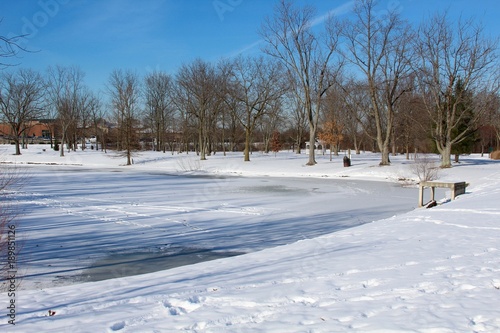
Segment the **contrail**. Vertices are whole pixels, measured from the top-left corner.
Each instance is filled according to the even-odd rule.
[[[329,11],[324,14],[312,19],[310,26],[313,27],[321,24],[330,17],[343,15],[351,11],[354,4],[354,0],[351,0],[342,5],[335,8]],[[227,58],[232,58],[252,50],[253,49],[263,42],[263,39],[260,39],[231,53]]]

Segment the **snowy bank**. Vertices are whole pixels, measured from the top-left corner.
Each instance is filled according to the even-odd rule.
[[[442,171],[440,180],[464,180],[470,184],[466,194],[431,209],[420,208],[397,216],[321,236],[238,256],[147,274],[38,290],[20,290],[16,295],[16,326],[8,325],[6,315],[0,325],[1,332],[319,332],[500,332],[500,186],[500,164],[485,157],[468,156],[452,169]],[[400,156],[392,158],[393,166],[378,168],[377,155],[367,154],[353,158],[353,168],[342,168],[341,157],[331,163],[319,156],[317,167],[304,167],[305,157],[279,153],[277,158],[255,154],[251,163],[243,163],[241,155],[223,157],[217,154],[203,164],[190,160],[191,166],[175,160],[182,157],[145,153],[135,158],[134,172],[203,172],[209,174],[236,174],[248,176],[264,176],[366,179],[392,181],[411,178],[410,163]],[[120,169],[120,161],[100,154],[91,159],[86,152],[68,154],[74,167]],[[18,157],[4,154],[4,159],[18,164],[39,162],[62,163],[58,157],[47,151],[38,153],[32,146],[29,153]],[[9,303],[8,294],[1,294],[0,305],[5,310]],[[55,311],[55,315],[49,316],[49,311]]]

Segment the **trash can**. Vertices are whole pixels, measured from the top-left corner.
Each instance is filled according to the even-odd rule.
[[[350,167],[351,165],[351,161],[349,157],[348,156],[344,156],[343,161],[344,168],[345,167]]]

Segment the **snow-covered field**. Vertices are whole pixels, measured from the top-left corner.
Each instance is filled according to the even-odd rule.
[[[276,156],[253,153],[251,162],[244,163],[241,153],[210,156],[207,161],[198,161],[195,155],[144,152],[134,156],[134,166],[123,166],[124,158],[91,150],[67,153],[61,158],[47,146],[31,146],[15,157],[11,145],[0,146],[0,160],[7,165],[14,163],[27,175],[27,183],[14,197],[13,205],[21,211],[15,240],[21,240],[22,250],[17,259],[18,275],[25,275],[12,298],[8,293],[0,293],[1,332],[404,332],[500,332],[500,162],[476,155],[461,157],[461,163],[439,173],[440,181],[468,181],[467,193],[452,201],[445,199],[451,193],[437,191],[441,204],[431,209],[417,208],[417,186],[407,185],[417,178],[412,171],[412,163],[401,156],[391,157],[392,166],[378,167],[378,154],[353,155],[353,167],[343,168],[341,155],[330,162],[328,156],[318,156],[318,165],[306,167],[307,156],[284,152]],[[15,325],[9,324],[9,304],[15,302]],[[230,257],[193,264],[189,263],[225,256]],[[117,265],[116,261],[125,259],[129,265]]]

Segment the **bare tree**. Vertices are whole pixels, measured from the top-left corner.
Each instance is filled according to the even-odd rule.
[[[118,125],[120,149],[123,150],[127,160],[126,165],[132,165],[132,153],[138,149],[138,144],[137,129],[139,113],[139,99],[141,90],[138,76],[130,71],[125,72],[121,70],[114,70],[110,75],[108,83],[108,92],[111,98],[111,105],[115,115]]]
[[[102,150],[105,150],[106,142],[105,137],[107,128],[105,128],[106,124],[104,109],[102,106],[102,102],[98,95],[92,93],[89,103],[89,110],[91,125],[95,139],[96,150],[100,149],[99,148],[99,142],[101,142],[101,146]]]
[[[499,150],[500,150],[500,101],[497,100],[496,109],[495,107],[496,112],[496,116],[492,119],[494,120],[493,125],[495,129],[496,137],[496,149]]]
[[[0,59],[10,58],[15,57],[19,54],[20,51],[27,51],[22,45],[22,40],[26,35],[18,35],[16,36],[7,37],[5,36],[0,36]],[[8,63],[1,60],[0,63],[0,68],[4,68],[13,65]],[[0,25],[2,21],[0,17]]]
[[[451,167],[451,155],[452,147],[464,140],[477,124],[483,113],[487,111],[488,103],[478,103],[478,101],[466,102],[472,96],[473,101],[477,94],[489,91],[498,92],[498,81],[497,41],[493,41],[485,37],[481,26],[475,25],[473,21],[466,21],[460,20],[454,24],[449,20],[446,13],[436,15],[421,25],[415,45],[419,58],[417,73],[418,83],[422,98],[423,104],[432,122],[432,137],[442,158],[441,167]],[[465,117],[470,118],[464,123]]]
[[[406,91],[405,87],[401,87],[401,79],[410,74],[409,48],[411,35],[409,25],[402,21],[396,11],[389,11],[387,15],[377,16],[375,10],[377,4],[376,0],[356,0],[354,9],[355,19],[343,30],[347,43],[347,50],[344,55],[349,62],[365,76],[370,102],[370,115],[375,123],[376,132],[374,137],[381,153],[381,160],[380,165],[389,165],[389,146],[393,129],[396,102]]]
[[[267,54],[276,58],[284,64],[291,78],[295,79],[302,95],[302,100],[309,124],[310,148],[308,165],[316,164],[314,152],[316,134],[322,99],[327,91],[334,84],[334,77],[332,69],[332,63],[338,44],[339,29],[331,16],[325,23],[325,31],[323,35],[316,34],[313,28],[315,10],[309,6],[299,9],[295,8],[292,2],[285,0],[281,0],[275,10],[274,17],[266,19],[261,30],[261,34],[266,42],[266,46],[263,51]],[[341,68],[340,63],[336,63],[336,69]]]
[[[273,134],[278,133],[281,140],[280,126],[281,126],[283,122],[283,107],[281,98],[270,102],[268,110],[265,115],[259,119],[257,127],[262,137],[264,145],[264,152],[268,154],[271,148],[272,150],[272,146]]]
[[[308,124],[307,115],[302,98],[303,94],[301,94],[299,88],[294,84],[297,83],[293,80],[289,80],[291,81],[291,87],[287,91],[284,99],[284,103],[289,111],[287,112],[289,113],[287,119],[292,132],[296,155],[301,153],[302,144],[305,139],[305,134],[307,131]]]
[[[84,90],[83,80],[84,74],[82,70],[77,67],[69,67],[58,66],[48,68],[48,92],[51,103],[56,112],[61,131],[60,157],[64,156],[64,146],[69,140],[69,129],[76,127],[82,103],[82,94]]]
[[[167,143],[167,136],[166,136],[170,119],[173,112],[173,104],[172,97],[173,81],[169,74],[162,72],[154,72],[146,76],[145,81],[145,98],[147,110],[147,117],[149,121],[154,138],[154,150],[166,152]]]
[[[245,138],[244,161],[250,161],[250,145],[253,132],[260,119],[267,114],[272,114],[274,103],[280,99],[284,92],[284,87],[282,77],[282,68],[278,62],[268,61],[262,57],[258,58],[245,58],[241,57],[236,59],[232,67],[233,69],[230,76],[229,89],[229,94],[238,102],[239,106],[243,112],[237,114],[238,119],[245,130]]]
[[[27,69],[20,69],[13,73],[7,73],[2,76],[0,83],[0,110],[2,117],[10,126],[13,140],[15,144],[16,151],[15,155],[21,155],[20,144],[21,138],[27,135],[33,121],[42,117],[45,103],[44,96],[44,81],[41,75],[37,72]]]
[[[220,142],[221,146],[220,146],[224,156],[226,156],[227,147],[227,143],[230,136],[227,135],[227,130],[230,129],[231,119],[231,109],[228,104],[224,103],[221,106],[220,112],[218,113],[219,117],[218,122],[219,123],[218,127],[220,128],[219,135]]]
[[[397,151],[404,151],[406,155],[406,159],[410,159],[410,153],[427,152],[432,152],[432,143],[430,139],[429,132],[431,125],[427,112],[426,112],[419,93],[414,75],[403,79],[407,81],[404,85],[406,87],[412,87],[412,89],[403,95],[398,101],[395,106],[396,114],[392,137],[393,153]]]
[[[0,282],[1,280],[0,290],[7,290],[12,293],[10,282],[14,280],[11,272],[17,270],[15,257],[19,254],[20,248],[19,243],[16,238],[16,229],[17,225],[16,216],[16,212],[8,202],[7,198],[8,194],[20,184],[24,178],[17,169],[7,167],[0,162],[0,254],[2,261],[0,264]],[[25,70],[17,72],[20,77],[16,77],[8,75],[1,79],[0,88],[0,108],[4,117],[4,111],[8,113],[7,122],[10,118],[18,122],[18,117],[11,117],[11,113],[15,108],[6,107],[17,99],[16,104],[21,102],[16,96],[26,94],[30,86],[16,89],[8,83],[4,86],[4,79],[11,82],[13,86],[19,85],[19,82],[28,83],[20,78],[28,74]],[[9,37],[0,36],[0,60],[6,58],[16,56],[20,50],[25,50],[20,46],[19,41],[23,36]],[[36,103],[32,101],[31,103],[21,103],[27,105],[29,109],[34,110]],[[0,61],[0,69],[10,65]],[[19,144],[17,140],[16,153],[20,155]],[[6,87],[8,96],[4,96]],[[9,281],[9,283],[4,284],[3,281]],[[26,72],[22,75],[21,76],[21,72]],[[14,100],[10,101],[11,96]],[[33,83],[30,79],[28,82]],[[7,97],[7,102],[4,98]]]
[[[478,99],[482,98],[487,105],[487,112],[483,115],[482,124],[485,128],[487,133],[481,133],[481,149],[482,153],[486,143],[491,149],[500,149],[500,96],[497,94],[491,92],[489,93],[480,95]]]
[[[188,115],[195,120],[198,138],[198,149],[200,156],[200,160],[206,160],[206,157],[209,152],[210,138],[210,131],[211,127],[217,118],[216,116],[222,101],[220,94],[216,89],[219,85],[217,72],[214,66],[200,59],[198,59],[190,64],[182,66],[176,77],[176,103],[179,108],[184,110],[186,115]]]
[[[80,93],[78,97],[77,104],[77,114],[72,133],[73,137],[71,141],[72,141],[73,150],[76,151],[78,147],[78,140],[81,139],[81,149],[82,151],[86,149],[86,145],[89,128],[91,124],[92,120],[92,109],[94,101],[94,96],[92,92],[87,88],[89,87],[84,87]]]
[[[346,118],[349,113],[345,111],[343,100],[341,96],[341,90],[334,86],[327,94],[326,98],[323,100],[324,105],[322,114],[320,118],[320,125],[319,138],[323,146],[323,153],[325,150],[327,145],[329,145],[330,151],[330,161],[332,161],[332,152],[335,156],[339,155],[340,146],[345,136],[347,119]]]
[[[367,121],[368,116],[366,112],[370,110],[369,99],[367,92],[366,85],[361,82],[354,79],[355,78],[350,78],[343,81],[339,78],[338,83],[338,90],[337,88],[338,97],[341,101],[340,108],[343,115],[344,128],[350,142],[353,146],[357,154],[360,154],[361,147],[364,136],[362,135],[363,131],[368,132]]]
[[[220,111],[224,155],[226,148],[226,140],[229,144],[228,151],[234,151],[238,145],[245,141],[245,131],[240,121],[243,117],[244,110],[242,104],[238,101],[236,97],[229,93],[227,86],[220,90],[223,95],[224,104],[221,107],[221,113]],[[229,77],[228,73],[227,77]]]
[[[245,131],[241,123],[240,119],[244,119],[245,110],[237,95],[232,92],[233,88],[230,83],[232,79],[234,80],[234,67],[238,60],[223,59],[218,64],[218,74],[220,78],[219,83],[218,92],[223,103],[222,103],[220,111],[220,123],[223,140],[223,149],[225,154],[227,142],[229,145],[229,150],[234,151],[245,139]]]

